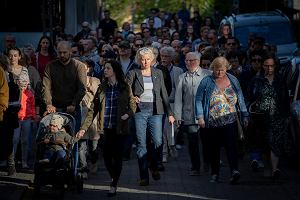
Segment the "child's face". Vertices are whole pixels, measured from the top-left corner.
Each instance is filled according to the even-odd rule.
[[[28,85],[29,85],[29,81],[25,80],[21,81],[18,81],[18,84],[21,90],[23,90],[27,89]]]
[[[57,131],[59,130],[57,126],[50,124],[49,125],[49,129],[51,133],[59,132]]]

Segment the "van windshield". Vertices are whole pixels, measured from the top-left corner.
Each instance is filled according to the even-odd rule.
[[[245,26],[236,27],[234,33],[235,37],[239,39],[242,47],[245,48],[247,47],[248,39],[249,35],[252,34],[257,35],[255,36],[260,36],[266,39],[266,43],[279,45],[286,44],[294,43],[295,42],[295,38],[294,37],[289,23],[271,23],[269,24],[257,24],[254,26],[249,25]]]

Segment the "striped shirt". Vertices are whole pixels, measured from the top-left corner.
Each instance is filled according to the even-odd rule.
[[[114,86],[108,85],[108,86],[105,93],[105,102],[104,121],[104,128],[111,128],[109,129],[116,127],[117,119],[117,108],[119,92],[118,90],[118,86],[116,83]]]

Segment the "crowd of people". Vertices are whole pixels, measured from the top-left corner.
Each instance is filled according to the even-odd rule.
[[[193,12],[193,18],[186,9],[172,15],[154,8],[148,18],[141,24],[138,32],[132,31],[129,22],[125,22],[119,31],[116,21],[111,18],[109,10],[104,11],[104,19],[100,21],[97,31],[92,30],[88,22],[81,23],[82,30],[73,36],[62,32],[56,33],[54,41],[47,36],[41,36],[36,49],[30,44],[18,48],[13,35],[8,35],[4,38],[6,46],[0,58],[0,136],[1,160],[7,162],[9,177],[16,173],[16,162],[20,162],[23,169],[33,167],[28,162],[34,154],[36,133],[40,119],[49,113],[64,112],[73,115],[76,120],[76,136],[70,138],[61,133],[62,123],[58,116],[51,120],[49,132],[56,134],[58,139],[52,142],[79,143],[79,170],[87,180],[89,173],[96,172],[99,150],[103,155],[104,162],[112,180],[109,196],[116,195],[118,181],[121,174],[123,161],[130,159],[131,151],[134,146],[138,160],[140,179],[139,186],[149,186],[149,171],[155,181],[160,179],[160,171],[165,170],[163,164],[168,161],[169,156],[177,157],[186,135],[191,167],[188,174],[193,176],[201,175],[201,170],[211,174],[211,182],[218,182],[220,176],[219,170],[222,159],[220,155],[221,147],[225,148],[230,168],[230,183],[235,184],[240,179],[239,164],[240,153],[237,145],[240,133],[239,124],[243,127],[251,166],[254,171],[264,169],[274,179],[279,178],[279,158],[287,154],[290,149],[286,119],[289,114],[289,94],[282,76],[278,72],[279,65],[274,46],[266,43],[264,39],[258,35],[249,35],[249,39],[247,49],[241,49],[238,38],[232,37],[230,24],[219,27],[216,19],[208,16],[202,19],[198,11]],[[51,156],[66,157],[61,151],[55,154],[48,152],[42,160],[35,162],[51,162]],[[49,143],[49,137],[38,138],[38,142]]]

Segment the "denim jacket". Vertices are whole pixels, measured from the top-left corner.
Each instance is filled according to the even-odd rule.
[[[215,80],[212,74],[209,76],[205,77],[201,82],[196,93],[195,106],[196,119],[203,118],[204,118],[205,123],[207,128],[208,127],[209,113],[209,109],[210,99],[213,92],[216,86]],[[235,92],[237,94],[238,102],[235,106],[237,111],[239,111],[241,121],[243,122],[247,120],[248,120],[249,115],[245,104],[243,94],[239,83],[237,78],[236,78],[232,75],[228,73],[226,73]]]

